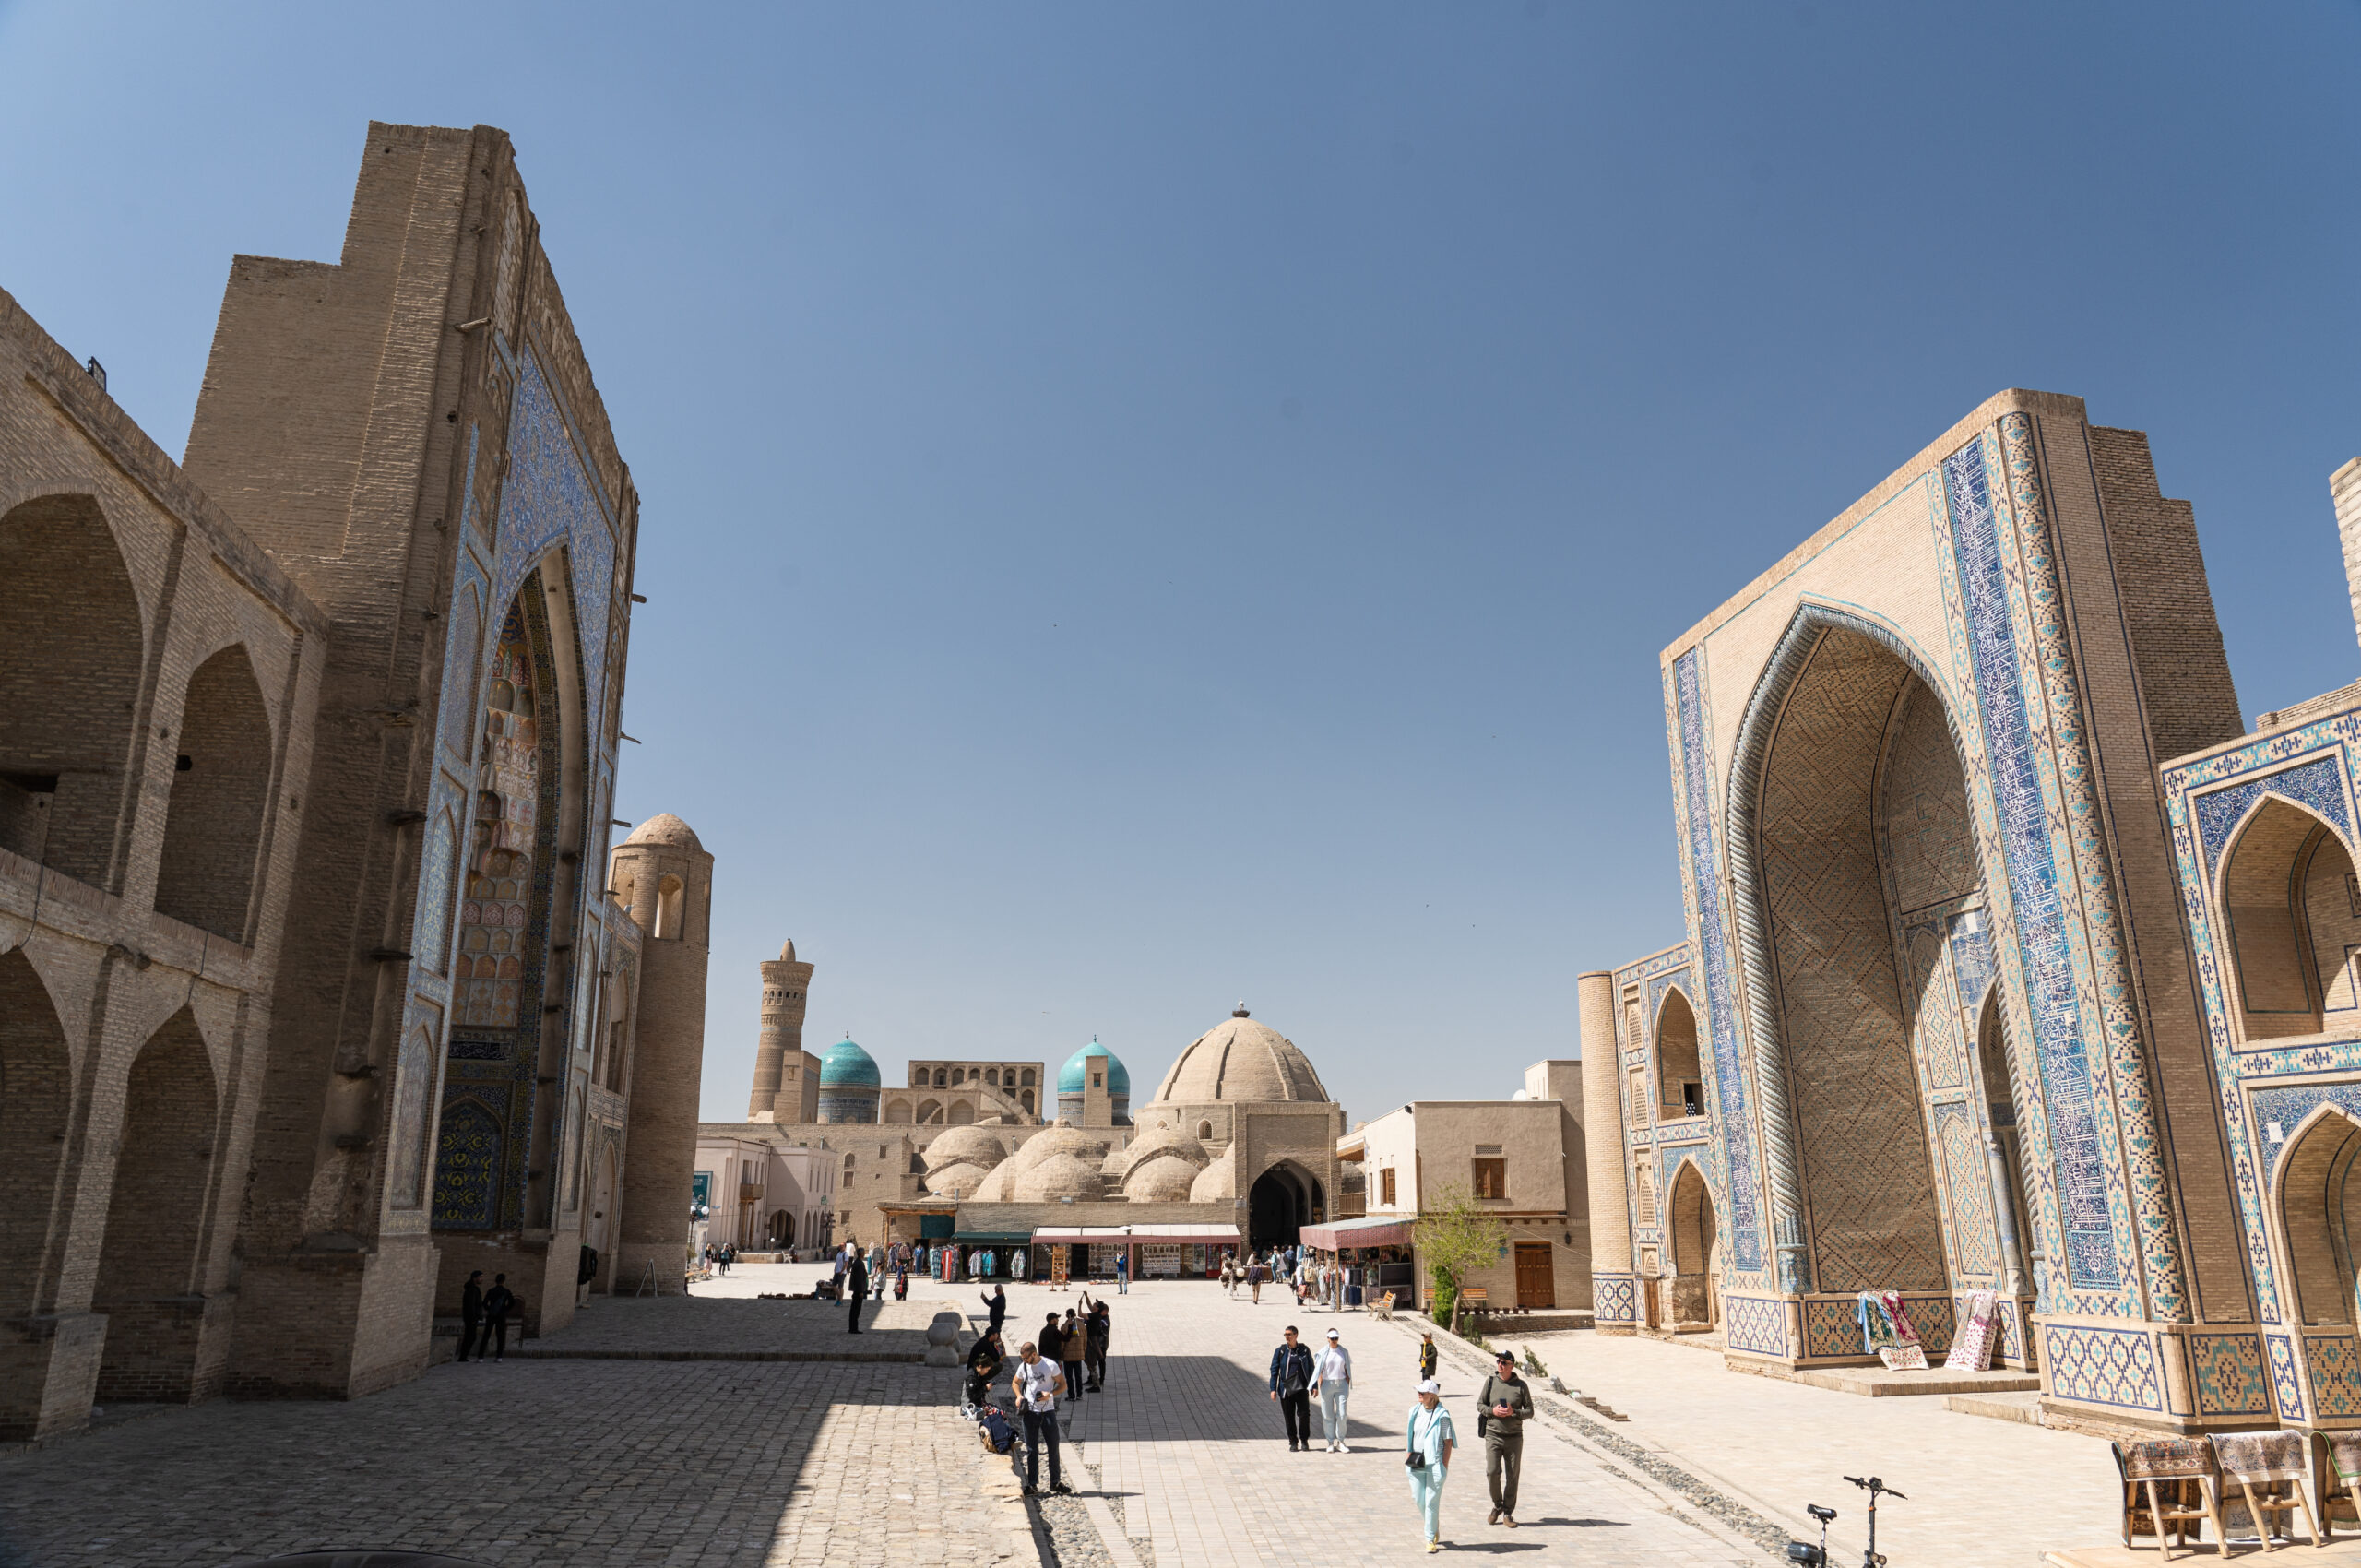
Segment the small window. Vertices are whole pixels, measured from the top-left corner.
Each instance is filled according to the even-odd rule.
[[[1473,1175],[1474,1195],[1479,1199],[1502,1199],[1506,1198],[1505,1162],[1503,1158],[1485,1158],[1473,1160]]]
[[[1021,1078],[1021,1085],[1027,1087],[1032,1087],[1036,1081],[1034,1069],[1027,1068],[1023,1071]]]
[[[1213,1126],[1210,1121],[1206,1120],[1200,1123],[1197,1134],[1198,1138],[1202,1141],[1213,1139],[1214,1134]]]
[[[1092,1087],[1103,1087],[1103,1075],[1097,1073],[1093,1073],[1091,1080]]]
[[[1381,1203],[1389,1208],[1397,1203],[1396,1172],[1393,1168],[1384,1168],[1380,1173]]]

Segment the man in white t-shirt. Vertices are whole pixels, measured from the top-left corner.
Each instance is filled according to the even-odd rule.
[[[1042,1450],[1047,1446],[1051,1493],[1070,1493],[1061,1476],[1057,1418],[1058,1396],[1066,1381],[1058,1363],[1041,1356],[1037,1344],[1028,1340],[1021,1346],[1021,1358],[1012,1380],[1012,1396],[1020,1411],[1026,1448],[1026,1476],[1024,1491],[1028,1495],[1038,1492],[1039,1462]]]

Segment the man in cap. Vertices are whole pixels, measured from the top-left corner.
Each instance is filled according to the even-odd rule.
[[[1521,1465],[1524,1424],[1535,1411],[1528,1384],[1518,1375],[1514,1355],[1504,1348],[1496,1355],[1496,1371],[1487,1379],[1478,1396],[1478,1431],[1485,1446],[1488,1478],[1493,1506],[1488,1522],[1513,1527]]]

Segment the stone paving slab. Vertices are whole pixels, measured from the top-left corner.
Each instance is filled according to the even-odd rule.
[[[1023,1506],[991,1494],[1007,1462],[983,1460],[947,1374],[934,1368],[835,1363],[793,1365],[511,1360],[435,1368],[421,1380],[353,1403],[208,1403],[0,1460],[0,1562],[34,1568],[222,1566],[294,1551],[370,1547],[443,1552],[505,1568],[694,1564],[701,1568],[767,1568],[773,1564],[949,1565],[1037,1562]]]

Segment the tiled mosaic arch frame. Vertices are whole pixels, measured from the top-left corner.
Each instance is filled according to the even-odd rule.
[[[1802,1238],[1804,1206],[1794,1126],[1776,1016],[1769,925],[1754,852],[1763,774],[1786,702],[1823,637],[1834,630],[1863,636],[1894,654],[1937,699],[1964,775],[1973,782],[1972,760],[1979,754],[1964,733],[1952,686],[1930,659],[1899,629],[1860,607],[1807,598],[1801,601],[1759,673],[1738,729],[1725,797],[1726,843],[1740,974],[1744,984],[1748,1055],[1758,1099],[1774,1228],[1782,1259],[1781,1288],[1808,1293],[1811,1287],[1809,1247]],[[1979,867],[1993,863],[1982,818],[1972,817]]]
[[[2216,950],[2207,954],[2217,968],[2224,1018],[2238,1051],[2272,1050],[2284,1036],[2254,1042],[2243,1039],[2238,1019],[2242,1011],[2232,973],[2236,964],[2235,938],[2223,904],[2222,866],[2233,861],[2247,834],[2271,802],[2284,804],[2330,831],[2354,865],[2361,866],[2345,802],[2345,786],[2335,756],[2324,756],[2248,781],[2196,796],[2192,802],[2206,865],[2204,897],[2209,922],[2208,939]]]

